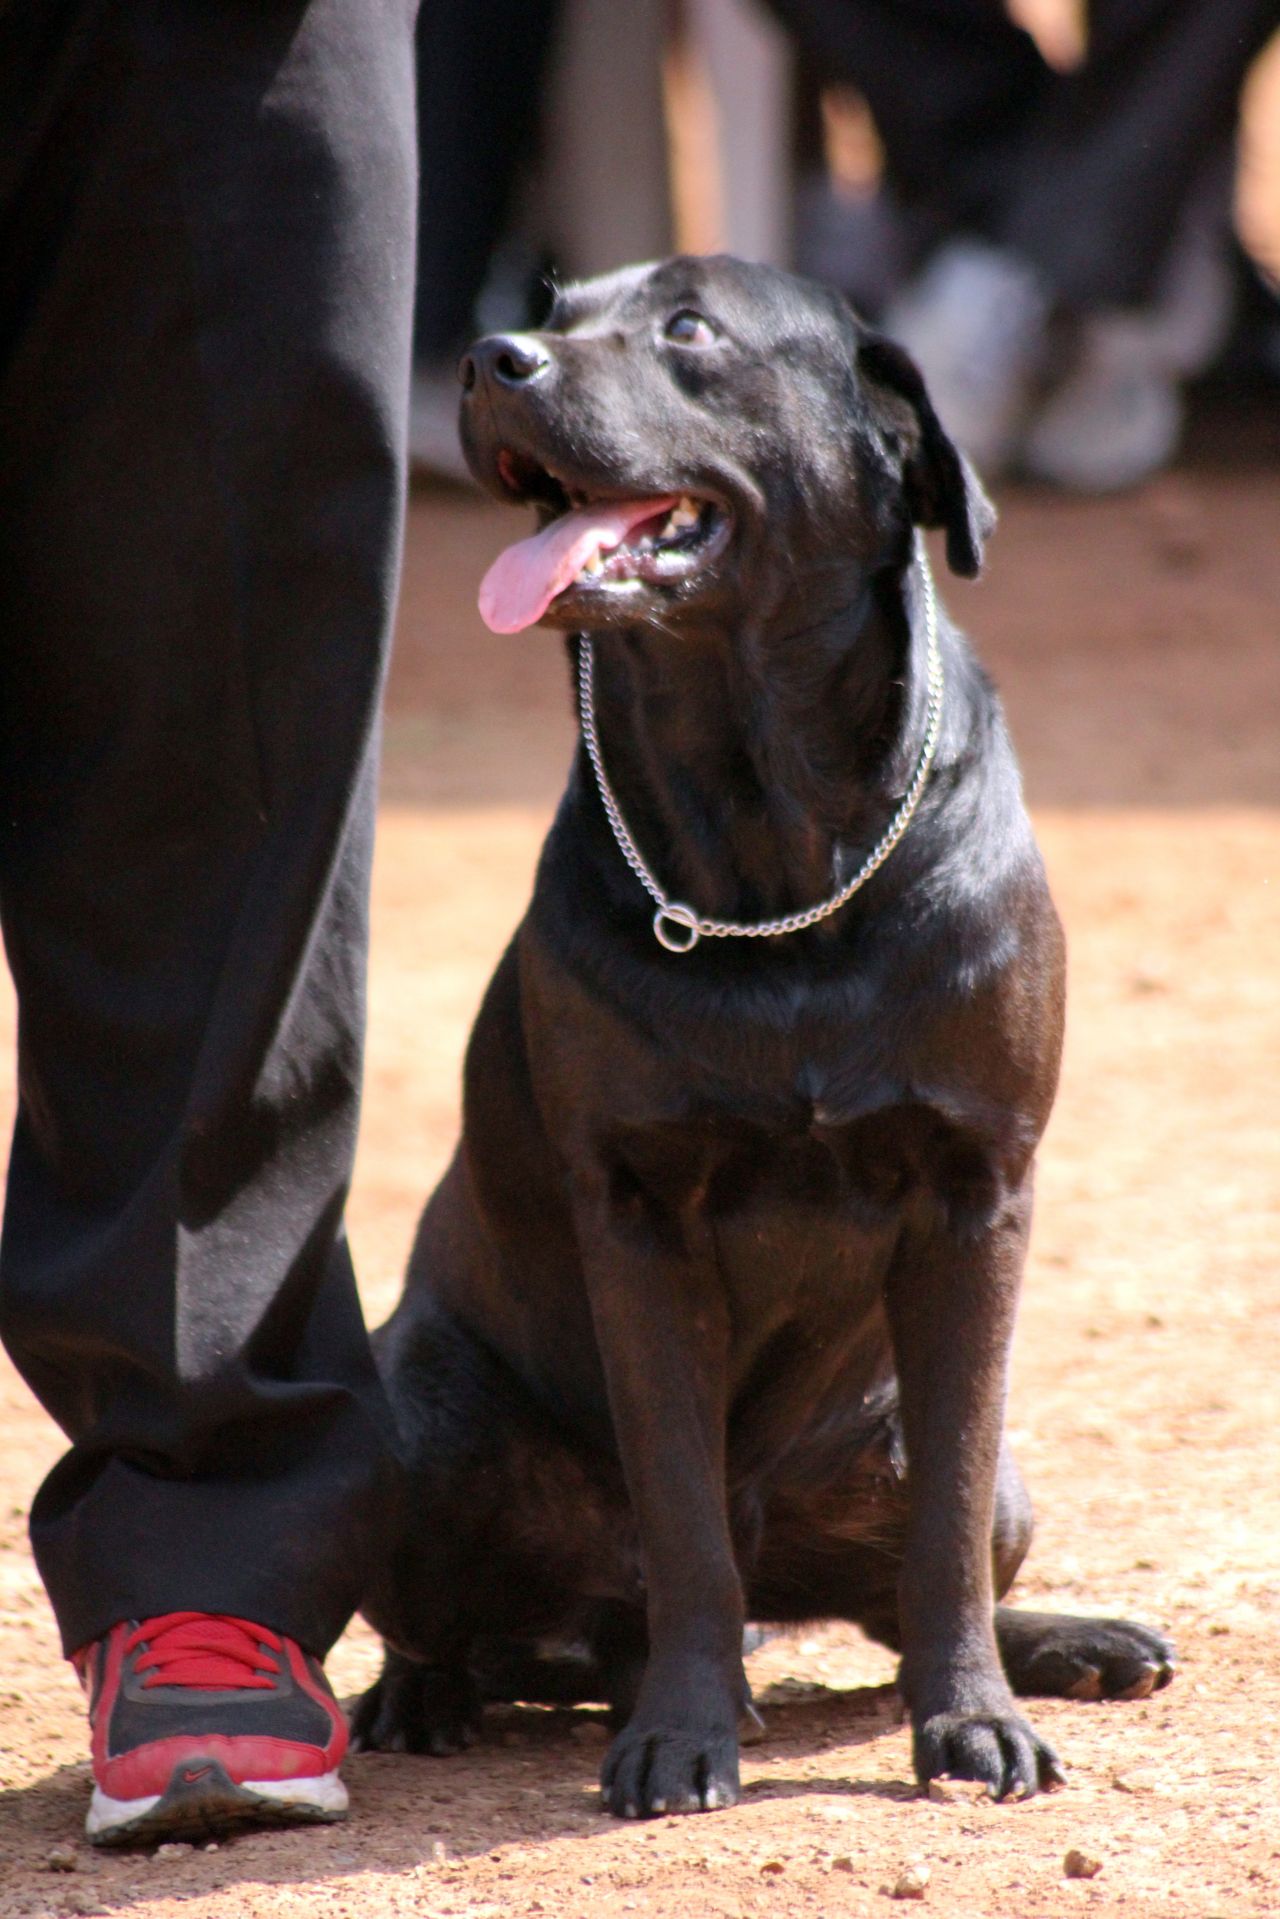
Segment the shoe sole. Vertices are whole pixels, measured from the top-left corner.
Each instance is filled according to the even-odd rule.
[[[336,1771],[314,1778],[235,1783],[220,1763],[195,1756],[175,1767],[164,1794],[127,1801],[113,1798],[96,1785],[86,1822],[86,1834],[93,1844],[103,1848],[148,1845],[165,1841],[215,1839],[248,1828],[280,1827],[338,1822],[347,1816],[347,1791]]]

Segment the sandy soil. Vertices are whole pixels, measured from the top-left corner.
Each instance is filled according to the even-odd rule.
[[[349,1766],[354,1818],[345,1828],[101,1858],[79,1841],[87,1778],[82,1710],[25,1545],[25,1509],[60,1440],[11,1371],[0,1373],[0,1915],[137,1912],[149,1915],[436,1914],[858,1914],[882,1912],[905,1867],[928,1866],[924,1904],[945,1915],[1188,1914],[1280,1913],[1280,1816],[1275,1801],[1280,1713],[1280,1507],[1277,1079],[1280,1074],[1280,657],[1280,466],[1273,457],[1231,472],[1203,459],[1120,504],[1009,498],[985,583],[949,594],[1005,688],[1073,957],[1066,1077],[1042,1160],[1038,1219],[1016,1355],[1010,1424],[1042,1521],[1021,1591],[1032,1604],[1127,1612],[1171,1630],[1184,1664],[1173,1689],[1136,1706],[1040,1705],[1035,1716],[1070,1765],[1070,1789],[1016,1808],[916,1795],[887,1657],[837,1629],[773,1640],[751,1661],[769,1732],[745,1760],[745,1801],[728,1813],[628,1827],[601,1816],[594,1784],[605,1735],[594,1714],[507,1712],[466,1760],[363,1757]],[[562,665],[550,636],[495,642],[472,613],[473,583],[512,525],[487,507],[425,495],[414,502],[392,706],[376,894],[368,1103],[350,1219],[371,1319],[387,1311],[419,1206],[456,1130],[457,1061],[480,988],[521,907],[571,737]],[[376,1672],[377,1645],[357,1623],[330,1662],[340,1692],[355,1693]],[[1093,1879],[1063,1876],[1072,1847],[1100,1864]]]

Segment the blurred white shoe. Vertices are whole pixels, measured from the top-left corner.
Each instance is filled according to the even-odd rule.
[[[1221,346],[1231,323],[1235,294],[1224,243],[1226,220],[1203,217],[1213,206],[1191,208],[1149,305],[1140,309],[1099,311],[1083,317],[1064,373],[1037,408],[1022,445],[1020,465],[1032,477],[1079,492],[1108,492],[1132,486],[1166,466],[1176,453],[1184,421],[1181,382],[1206,369]]]
[[[1227,222],[1210,184],[1190,205],[1150,304],[1140,309],[1096,311],[1069,322],[1064,315],[1051,319],[1051,298],[1035,267],[1013,252],[967,237],[943,245],[888,308],[883,326],[916,357],[943,425],[989,479],[1011,468],[1072,491],[1105,492],[1131,486],[1166,465],[1176,452],[1184,420],[1180,384],[1209,365],[1229,328],[1234,298],[1224,243]],[[1064,339],[1069,342],[1060,372],[1052,363]]]
[[[1027,475],[1070,490],[1099,494],[1131,487],[1167,465],[1178,448],[1184,413],[1177,380],[1153,356],[1143,327],[1124,316],[1095,316],[1083,322],[1071,369],[1041,405],[1022,442],[1020,464]]]
[[[945,243],[886,311],[883,329],[903,345],[919,364],[942,424],[985,476],[997,476],[1016,456],[1022,432],[1048,352],[1049,297],[1035,269],[1019,256],[981,241],[964,239]]]

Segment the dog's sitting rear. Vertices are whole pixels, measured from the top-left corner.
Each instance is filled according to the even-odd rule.
[[[1129,1623],[1026,1614],[998,1606],[1030,1543],[1030,1508],[1001,1435],[1007,1361],[1030,1215],[1033,1156],[1056,1089],[1063,1004],[1063,948],[996,698],[961,637],[934,606],[915,528],[941,527],[951,568],[975,574],[992,514],[977,482],[940,427],[912,363],[825,290],[735,260],[679,259],[566,290],[543,332],[482,340],[464,363],[463,437],[475,472],[500,499],[537,505],[541,531],[497,561],[481,592],[486,618],[503,631],[539,623],[568,631],[586,737],[543,855],[532,904],[487,993],[467,1054],[463,1142],[423,1218],[402,1304],[377,1341],[407,1463],[400,1535],[364,1610],[389,1641],[387,1669],[356,1715],[364,1744],[443,1752],[466,1742],[482,1695],[609,1697],[620,1725],[602,1774],[612,1810],[637,1815],[731,1804],[737,1793],[743,1620],[851,1619],[900,1652],[918,1775],[978,1778],[999,1796],[1030,1793],[1061,1775],[1012,1695],[1140,1696],[1169,1679],[1172,1654],[1158,1635]]]

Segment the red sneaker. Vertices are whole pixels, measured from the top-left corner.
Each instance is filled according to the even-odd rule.
[[[343,1818],[349,1801],[337,1771],[347,1746],[347,1726],[319,1662],[288,1638],[231,1616],[185,1612],[120,1623],[73,1657],[89,1699],[94,1790],[85,1830],[96,1845],[120,1845],[216,1835],[244,1826],[329,1822]]]

